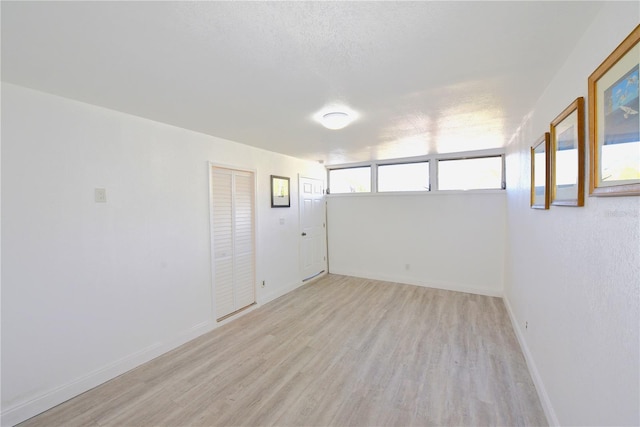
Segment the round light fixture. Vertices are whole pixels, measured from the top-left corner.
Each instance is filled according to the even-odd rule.
[[[336,130],[341,129],[347,126],[351,121],[351,117],[347,113],[343,112],[330,112],[323,115],[321,121],[324,127],[329,129]]]

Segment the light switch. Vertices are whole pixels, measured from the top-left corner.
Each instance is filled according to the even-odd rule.
[[[95,198],[95,202],[98,203],[106,203],[106,189],[104,188],[95,188],[94,192]]]
[[[285,223],[285,219],[284,217],[280,217],[279,220],[280,225],[284,225]]]

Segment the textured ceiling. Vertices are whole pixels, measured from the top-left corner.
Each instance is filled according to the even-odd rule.
[[[67,2],[2,2],[2,80],[301,158],[324,161],[329,164],[504,147],[601,6],[598,2]],[[333,104],[346,106],[358,114],[358,119],[344,130],[326,130],[313,117]]]

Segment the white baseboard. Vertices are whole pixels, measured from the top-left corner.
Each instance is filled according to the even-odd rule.
[[[214,329],[238,318],[235,316],[222,322],[202,322],[183,332],[174,339],[163,343],[157,343],[114,362],[68,383],[44,392],[37,396],[2,409],[0,420],[1,426],[13,426],[45,411],[78,395],[98,386],[192,340]],[[290,292],[299,287],[310,282],[296,282],[280,288],[261,297],[256,306],[241,314],[245,314],[259,307],[264,304]]]
[[[525,358],[528,367],[538,394],[540,400],[548,423],[551,426],[560,426],[558,419],[547,392],[532,355],[529,349],[521,329],[512,309],[509,300],[505,295],[503,299],[514,330]]]
[[[400,276],[393,276],[381,274],[372,274],[369,272],[364,272],[348,270],[343,270],[331,269],[330,273],[374,280],[386,281],[390,282],[406,284],[424,287],[462,292],[495,297],[503,297],[502,290],[487,288],[471,285],[446,282],[432,281],[422,281],[411,278]]]
[[[66,384],[56,387],[28,400],[3,408],[0,417],[1,426],[13,426],[45,411],[72,398],[131,370],[216,328],[238,318],[235,316],[222,322],[202,322],[183,332],[174,339],[164,343],[157,343],[114,362]],[[303,285],[311,282],[300,282],[292,283],[262,296],[256,305],[242,314],[250,312],[264,304],[290,292]],[[317,276],[317,278],[323,277],[327,273]]]
[[[208,321],[196,325],[178,335],[175,339],[162,343],[157,343],[118,360],[73,381],[47,391],[29,400],[15,404],[7,408],[2,408],[1,421],[1,426],[13,426],[51,408],[114,378],[155,358],[189,341],[214,329],[218,325]]]
[[[29,400],[15,404],[7,408],[2,408],[1,419],[1,426],[13,426],[72,398],[131,370],[212,330],[221,325],[214,322],[207,321],[196,325],[178,335],[175,339],[162,343],[157,343],[125,357],[75,380],[45,392]],[[332,271],[332,273],[376,280],[381,280],[427,287],[501,297],[501,293],[494,290],[489,290],[472,286],[467,286],[447,283],[421,282],[410,279],[393,277],[374,276],[348,271]],[[286,294],[303,285],[314,281],[326,275],[325,273],[308,282],[299,282],[293,283],[266,294],[261,298],[256,308],[281,296]],[[516,326],[514,326],[528,363],[530,358]],[[538,391],[542,389],[538,386],[539,376],[535,370],[534,379]],[[549,420],[556,420],[549,402],[549,407],[553,416],[547,415]],[[547,401],[542,404],[547,414]],[[513,316],[505,299],[513,323]]]

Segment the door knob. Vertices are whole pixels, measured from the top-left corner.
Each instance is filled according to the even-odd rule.
[[[306,232],[301,232],[303,233],[300,235],[305,236],[307,235]]]

